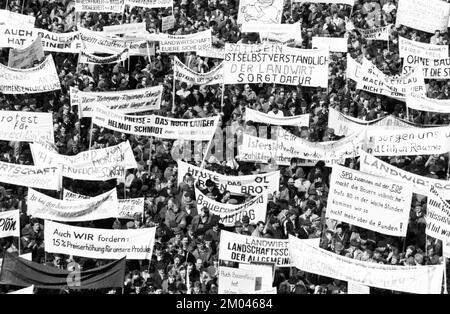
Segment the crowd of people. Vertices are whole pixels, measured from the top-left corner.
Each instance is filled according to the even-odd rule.
[[[340,138],[328,125],[328,109],[333,108],[346,115],[368,121],[392,114],[417,125],[449,125],[450,114],[433,114],[406,109],[405,103],[389,97],[356,90],[356,83],[346,76],[346,54],[330,53],[328,89],[274,84],[256,84],[195,86],[177,82],[173,85],[173,57],[177,56],[193,71],[204,73],[214,68],[222,60],[195,56],[195,52],[176,54],[160,53],[157,42],[155,55],[148,57],[131,57],[126,62],[109,65],[79,64],[77,54],[52,52],[62,87],[60,91],[25,95],[0,95],[0,110],[51,112],[53,116],[56,146],[60,154],[75,155],[82,151],[107,147],[129,140],[138,165],[137,169],[129,170],[124,180],[84,181],[64,178],[63,187],[78,194],[95,196],[117,187],[119,198],[145,197],[144,215],[136,215],[134,220],[108,219],[79,223],[79,226],[112,229],[130,229],[157,227],[152,260],[128,260],[123,294],[152,294],[169,293],[214,294],[218,292],[218,265],[233,265],[217,258],[221,230],[259,237],[287,239],[290,234],[302,239],[319,238],[321,247],[337,254],[368,262],[396,265],[432,265],[444,263],[442,242],[425,235],[426,197],[414,193],[406,238],[393,237],[325,218],[331,170],[322,160],[312,166],[304,166],[301,160],[292,159],[289,166],[277,167],[281,172],[279,192],[269,195],[266,221],[251,225],[247,216],[232,227],[225,227],[217,216],[196,205],[195,178],[188,174],[178,183],[177,158],[200,167],[206,152],[206,169],[231,176],[261,173],[275,169],[277,165],[266,165],[240,161],[235,158],[243,133],[250,129],[258,130],[264,125],[244,121],[245,109],[250,108],[281,117],[310,113],[310,128],[288,128],[293,133],[312,142],[334,141]],[[398,46],[399,36],[420,42],[449,45],[448,33],[430,34],[403,26],[395,26],[397,6],[396,0],[357,0],[354,5],[285,2],[281,23],[301,23],[302,42],[297,42],[295,47],[312,49],[312,36],[348,37],[348,55],[360,62],[364,56],[386,75],[401,75],[402,66]],[[75,12],[74,1],[58,0],[0,0],[1,8],[37,17],[35,27],[55,32],[70,32],[77,29],[77,23],[90,30],[101,31],[103,26],[145,22],[148,33],[161,33],[162,18],[173,14],[176,26],[167,33],[181,35],[190,34],[211,28],[214,47],[221,48],[227,43],[260,43],[259,33],[242,33],[237,23],[239,2],[234,0],[174,0],[173,8],[151,9],[126,6],[124,14]],[[79,119],[77,110],[70,105],[70,87],[85,91],[115,91],[136,89],[164,85],[161,109],[150,113],[176,118],[208,117],[220,115],[220,128],[209,150],[205,143],[189,141],[157,139],[114,132],[91,124],[90,118]],[[0,210],[21,209],[21,237],[0,239],[0,251],[17,252],[20,240],[21,254],[32,253],[33,261],[62,268],[72,261],[79,263],[82,270],[98,267],[109,261],[46,253],[44,245],[43,221],[27,215],[27,187],[0,184]],[[279,294],[347,293],[347,283],[303,272],[294,268],[276,268],[273,285]],[[449,155],[388,157],[382,159],[397,167],[426,177],[449,180]],[[28,143],[2,141],[0,161],[33,165],[33,160]],[[202,193],[220,202],[234,204],[244,202],[249,196],[234,196],[208,179]],[[450,80],[426,80],[427,97],[450,100]],[[359,30],[385,26],[393,23],[389,42],[363,39]],[[359,158],[345,160],[346,167],[359,169]],[[9,49],[3,48],[0,55],[0,62],[7,65]],[[96,291],[103,293],[122,293],[119,289]],[[392,293],[385,290],[371,288],[371,293]],[[13,287],[1,285],[0,291],[6,292]],[[48,195],[59,198],[59,193],[44,191]],[[70,289],[54,293],[74,293]],[[37,289],[38,293],[49,293],[44,289]]]

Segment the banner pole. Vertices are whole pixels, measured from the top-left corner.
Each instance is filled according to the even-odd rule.
[[[447,259],[448,258],[444,257],[444,279],[443,277],[444,283],[444,290],[443,294],[448,294],[447,281]],[[442,241],[444,245],[445,245],[444,241]]]
[[[91,148],[92,143],[93,131],[93,119],[91,116],[90,132],[89,144],[89,148],[88,150],[92,149]]]
[[[25,3],[26,0],[23,0],[22,5],[21,14],[23,14],[24,7]]]
[[[222,83],[222,87],[221,98],[221,106],[223,105],[224,99],[224,95],[225,85],[226,84]]]
[[[406,117],[408,121],[410,121],[409,116],[409,110],[407,104],[406,105]]]
[[[173,77],[173,96],[172,107],[175,107],[175,101],[176,89],[175,87],[176,83],[175,72],[174,70]]]

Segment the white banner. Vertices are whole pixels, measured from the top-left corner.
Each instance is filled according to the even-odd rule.
[[[8,10],[0,9],[0,25],[16,26],[25,27],[34,27],[35,22],[36,18],[35,16],[27,15],[14,12]]]
[[[242,32],[256,32],[260,34],[261,40],[267,40],[285,43],[292,41],[302,42],[301,31],[301,24],[298,22],[293,24],[274,24],[252,23],[246,23],[242,24]]]
[[[10,210],[2,212],[0,212],[0,238],[9,237],[9,236],[20,237],[20,214],[18,209],[16,210]]]
[[[449,57],[449,49],[448,45],[437,45],[415,41],[410,40],[403,37],[399,36],[399,52],[400,58],[404,58],[410,55],[423,58],[443,59]]]
[[[320,4],[318,3],[336,4],[344,4],[353,6],[355,4],[355,0],[310,0],[306,1],[309,3],[313,3]],[[301,2],[307,2],[303,0],[293,0],[292,2],[296,3]]]
[[[70,96],[71,106],[78,106],[78,111],[80,118],[92,117],[93,113],[94,107],[99,105],[104,106],[112,110],[123,113],[131,113],[155,110],[159,111],[164,87],[161,85],[158,86],[132,90],[105,92],[88,92],[80,91],[74,88],[70,87]]]
[[[239,9],[238,13],[237,24],[253,23],[272,24],[280,24],[282,19],[283,7],[283,0],[262,1],[248,0],[239,0]]]
[[[110,64],[122,62],[128,59],[129,55],[129,51],[130,50],[126,49],[121,52],[120,53],[104,57],[102,57],[82,51],[80,53],[78,61],[79,63],[96,64]]]
[[[279,45],[264,44],[260,45],[236,44],[225,43],[225,84],[248,83],[274,83],[288,85],[299,85],[313,87],[322,87],[327,88],[328,84],[328,77],[329,51],[325,49],[320,50],[314,49],[300,49]]]
[[[130,6],[131,7],[136,7],[155,8],[159,8],[172,7],[173,5],[173,0],[125,0],[125,4]]]
[[[225,57],[225,49],[223,48],[217,48],[210,46],[212,47],[202,47],[201,49],[197,49],[196,52],[197,56],[212,58],[220,59],[224,59]]]
[[[396,26],[403,25],[429,33],[435,33],[436,29],[442,32],[447,32],[448,22],[449,24],[450,8],[450,4],[444,1],[436,0],[399,0],[398,3],[396,18]]]
[[[163,53],[175,53],[195,51],[211,47],[212,41],[211,29],[208,30],[187,35],[167,35],[167,38],[161,40],[159,44],[160,46],[160,51]]]
[[[347,294],[355,294],[359,295],[364,294],[370,294],[370,287],[365,285],[358,284],[350,281],[351,282],[348,282],[347,290]]]
[[[358,29],[358,30],[363,38],[367,40],[376,40],[389,41],[389,36],[391,32],[392,24],[389,24],[389,25],[382,27],[371,29]]]
[[[57,165],[52,165],[40,167],[38,166],[32,166],[0,162],[0,182],[16,185],[50,190],[60,190],[61,186],[61,167]]]
[[[411,55],[407,55],[403,60],[403,74],[407,74],[413,69],[418,66],[422,68],[423,72],[424,79],[450,79],[450,58],[441,59],[437,59],[423,58]]]
[[[29,295],[33,294],[34,290],[34,285],[32,285],[32,286],[24,288],[21,289],[13,292],[9,292],[8,294],[18,294]]]
[[[105,26],[103,28],[103,33],[110,35],[132,34],[135,33],[145,33],[146,31],[146,24],[147,23],[144,22],[140,23],[129,23],[117,25],[113,25]]]
[[[259,275],[257,276],[262,278],[257,278],[257,282],[256,287],[258,290],[254,291],[254,293],[269,294],[267,292],[275,289],[275,295],[276,293],[276,287],[272,287],[274,276],[274,268],[273,264],[241,264],[237,265],[239,269],[244,270],[249,270],[254,271]]]
[[[263,113],[246,107],[245,116],[245,121],[251,121],[273,125],[286,126],[309,127],[310,114],[299,115],[295,116],[285,116],[281,117]]]
[[[264,238],[260,238],[242,235],[222,230],[220,236],[219,259],[229,261],[244,263],[273,263],[277,266],[282,267],[289,267],[291,263],[290,261],[289,254],[288,240]]]
[[[35,67],[26,69],[18,69],[10,68],[0,64],[0,92],[6,94],[27,94],[47,92],[61,89],[59,78],[55,66],[52,55],[48,55],[44,62]]]
[[[75,222],[95,220],[110,218],[114,218],[117,216],[118,208],[117,193],[116,188],[110,191],[92,198],[83,200],[74,201],[61,200],[50,197],[33,189],[29,188],[27,208],[27,214],[38,218],[66,222]]]
[[[33,142],[42,137],[51,143],[54,143],[54,135],[53,118],[51,113],[28,112],[22,111],[0,111],[0,122],[2,126],[0,130],[0,140],[9,141],[20,141]]]
[[[211,214],[214,214],[220,217],[220,223],[227,227],[234,226],[236,221],[242,221],[242,218],[246,216],[250,218],[250,224],[256,224],[260,221],[265,222],[266,218],[267,204],[267,193],[261,193],[249,201],[243,204],[237,205],[221,203],[209,198],[196,188],[195,191],[197,208],[207,207],[210,211]]]
[[[33,66],[35,61],[40,62],[45,57],[40,36],[39,35],[35,41],[32,44],[25,48],[21,49],[9,49],[8,66],[9,68],[24,69],[29,68]]]
[[[414,266],[395,266],[369,262],[364,262],[330,252],[318,247],[314,247],[303,241],[290,235],[289,240],[289,245],[290,257],[292,265],[303,271],[345,281],[350,281],[365,285],[388,290],[405,291],[403,292],[426,294],[441,294],[444,265],[422,266],[423,265]]]
[[[124,133],[145,136],[152,136],[167,139],[174,139],[208,141],[212,140],[219,120],[219,116],[209,118],[189,119],[178,119],[154,115],[140,116],[134,116],[121,114],[102,106],[95,106],[92,119],[94,124],[112,130]]]
[[[330,180],[330,185],[328,197],[328,205],[325,217],[388,235],[402,237],[406,236],[407,229],[412,196],[412,184],[403,183],[368,174],[348,168],[335,165],[333,168]]]
[[[90,228],[78,227],[57,223],[47,220],[45,224],[44,232],[45,252],[56,253],[78,256],[97,259],[121,259],[124,255],[128,259],[147,260],[151,261],[155,237],[156,228],[152,228],[117,230]]]
[[[435,238],[443,241],[444,245],[448,241],[450,241],[450,205],[432,184],[429,191],[427,198],[427,208],[425,216],[426,224],[426,234]]]
[[[171,16],[162,17],[161,31],[164,32],[165,32],[174,28],[175,22],[176,21],[174,16],[173,15],[169,15]]]
[[[434,185],[441,195],[450,200],[450,181],[435,179],[414,174],[396,167],[385,162],[371,155],[361,151],[360,154],[360,170],[363,172],[369,173],[374,175],[384,177],[388,179],[413,185],[413,192],[426,196],[429,192],[430,186]]]
[[[195,178],[201,189],[207,188],[205,184],[207,179],[210,179],[217,184],[219,189],[229,191],[233,194],[249,194],[254,195],[262,193],[267,189],[267,193],[273,193],[279,191],[280,172],[278,171],[262,174],[238,176],[228,176],[204,169],[200,172],[200,167],[195,166],[184,162],[178,159],[178,185],[182,182],[185,174],[190,173]]]
[[[175,56],[174,59],[174,73],[176,81],[186,82],[195,85],[207,85],[222,84],[224,79],[223,62],[216,67],[210,71],[206,73],[199,73],[192,70],[183,63]]]
[[[351,79],[357,82],[358,82],[361,76],[362,76],[361,72],[362,68],[362,65],[359,63],[348,54],[347,55],[347,78]]]
[[[75,0],[75,12],[97,12],[99,13],[104,12],[119,13],[123,13],[124,7],[124,0]]]
[[[219,266],[218,283],[218,294],[254,294],[256,289],[257,276],[261,281],[261,278],[256,271],[244,269],[234,268]]]
[[[276,140],[260,138],[244,133],[243,132],[242,143],[238,148],[239,155],[235,158],[238,160],[248,162],[252,162],[263,163],[267,164],[276,159],[277,151],[277,144]]]
[[[406,97],[406,105],[410,108],[415,110],[440,113],[450,114],[450,100],[446,99],[437,99],[429,98],[424,96],[413,94],[408,94]]]
[[[346,37],[342,38],[328,37],[312,37],[312,47],[315,48],[328,50],[331,52],[339,52],[346,53],[348,49],[348,38]]]
[[[396,156],[419,155],[444,154],[450,151],[450,127],[435,127],[431,128],[415,128],[394,130],[390,130],[382,128],[369,128],[367,131],[367,152],[376,156]]]

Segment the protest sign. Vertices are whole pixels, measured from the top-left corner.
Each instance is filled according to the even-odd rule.
[[[162,17],[161,27],[161,31],[164,32],[170,30],[174,28],[175,22],[176,21],[174,16],[173,15],[169,15],[171,16]]]
[[[328,76],[323,74],[328,73],[329,55],[329,51],[325,49],[301,49],[293,48],[281,45],[268,44],[254,45],[225,43],[224,84],[259,83],[272,83],[290,85],[299,85],[313,87],[322,87],[327,88],[328,84]]]
[[[450,58],[440,59],[434,59],[418,57],[413,55],[408,55],[403,58],[403,74],[407,74],[418,65],[423,69],[423,75],[425,79],[450,79]]]
[[[438,191],[434,185],[430,185],[430,189],[427,198],[427,207],[425,216],[426,224],[426,234],[435,238],[443,241],[443,243],[450,241],[450,205]]]
[[[27,214],[37,218],[46,219],[57,221],[70,222],[97,220],[116,217],[118,210],[117,193],[116,188],[110,191],[92,198],[83,200],[79,200],[76,202],[56,199],[48,196],[35,190],[30,188],[28,193]]]
[[[20,214],[18,209],[16,210],[10,210],[2,212],[0,212],[0,238],[9,237],[9,236],[20,237]]]
[[[444,265],[422,266],[424,265],[412,266],[396,266],[362,261],[339,255],[321,248],[311,246],[306,242],[289,235],[289,243],[290,259],[293,266],[303,271],[345,281],[349,281],[377,288],[423,294],[441,294]]]
[[[118,199],[118,208],[116,218],[125,219],[134,219],[136,214],[144,215],[144,198],[121,199]],[[75,200],[86,199],[90,199],[91,197],[75,193],[70,191],[71,190],[64,189],[63,200],[71,201]]]
[[[207,207],[211,213],[220,217],[220,223],[227,227],[234,226],[236,221],[242,221],[242,217],[248,216],[251,224],[256,224],[260,221],[266,221],[267,201],[267,192],[265,191],[247,202],[243,204],[238,205],[222,203],[209,198],[196,188],[195,191],[197,208]]]
[[[258,264],[252,263],[254,264],[239,264],[237,268],[244,270],[250,270],[255,271],[258,275],[256,282],[256,293],[263,293],[263,291],[269,291],[273,289],[272,285],[274,278],[274,264]],[[275,289],[276,290],[276,286]]]
[[[119,13],[123,13],[124,7],[124,0],[75,0],[75,12],[95,12],[99,13],[104,12]]]
[[[397,9],[396,20],[396,26],[402,25],[430,33],[435,33],[436,29],[442,32],[447,32],[448,22],[449,24],[450,8],[450,4],[444,1],[436,0],[399,0]]]
[[[377,156],[396,156],[419,155],[443,154],[450,151],[450,127],[433,127],[431,128],[415,128],[392,130],[381,128],[369,128],[367,131],[367,147],[366,151],[371,154]]]
[[[269,163],[276,158],[277,148],[277,144],[276,140],[260,138],[244,133],[242,139],[242,144],[238,147],[239,153],[238,157],[236,159],[247,162]]]
[[[448,45],[438,45],[420,42],[407,39],[403,37],[399,36],[399,54],[400,58],[404,58],[410,55],[423,58],[443,59],[449,57],[449,49]]]
[[[299,115],[295,116],[284,116],[282,117],[268,114],[248,108],[246,108],[245,113],[245,121],[251,121],[273,125],[286,126],[309,127],[310,114]]]
[[[225,49],[223,48],[217,48],[210,46],[212,47],[200,47],[202,48],[196,50],[197,57],[198,56],[211,58],[220,59],[224,59],[225,57]]]
[[[29,187],[51,190],[60,190],[61,186],[61,167],[58,165],[51,165],[42,167],[0,162],[0,182],[22,186]]]
[[[280,24],[282,19],[283,7],[283,0],[264,1],[250,0],[239,0],[239,9],[238,13],[237,24],[251,23],[274,24]]]
[[[361,76],[361,71],[362,65],[359,63],[348,54],[347,55],[347,78],[351,79],[357,82],[358,82]]]
[[[5,48],[10,47],[8,48],[22,49],[30,45],[35,40],[36,36],[35,29],[28,25],[21,26],[13,25],[15,26],[5,25],[0,25],[0,47]]]
[[[70,87],[70,94],[71,106],[78,106],[78,111],[80,118],[93,117],[93,108],[96,106],[104,106],[112,110],[123,113],[131,113],[155,110],[159,110],[161,102],[163,90],[164,89],[162,85],[157,86],[133,90],[115,91],[109,92],[88,92],[80,91],[74,88]]]
[[[33,66],[35,61],[39,62],[45,57],[42,45],[41,37],[39,35],[34,42],[26,48],[20,49],[9,49],[8,66],[9,68],[24,69],[29,68]]]
[[[440,113],[446,114],[450,114],[450,100],[446,99],[437,99],[429,98],[424,96],[411,93],[406,96],[406,105],[410,108],[415,110]]]
[[[103,26],[103,33],[105,33],[111,35],[133,34],[134,33],[145,33],[146,31],[146,24],[147,23],[144,22],[140,23],[128,23],[116,25],[113,25]]]
[[[187,35],[167,35],[167,38],[161,39],[159,43],[160,47],[160,51],[163,53],[175,53],[195,51],[209,47],[211,47],[212,41],[211,29]]]
[[[370,294],[370,287],[365,285],[363,285],[356,283],[350,281],[349,283],[348,281],[347,292],[349,294],[359,294],[357,295],[364,294]]]
[[[257,272],[253,270],[249,269],[231,268],[229,267],[219,266],[218,275],[218,294],[251,294],[256,291],[256,287],[257,277],[259,277],[259,281],[261,281],[261,278]]]
[[[161,8],[172,7],[173,5],[173,0],[125,0],[125,4],[130,6],[131,7],[135,7],[154,8]]]
[[[47,92],[61,89],[60,82],[56,70],[52,55],[48,55],[46,59],[39,65],[35,67],[26,69],[18,69],[10,68],[0,64],[0,92],[6,94],[27,94]]]
[[[346,53],[348,49],[348,38],[346,37],[342,38],[328,37],[312,37],[312,47],[315,48],[321,49],[328,50],[331,52],[339,52]]]
[[[77,227],[53,222],[46,219],[44,231],[44,243],[46,252],[64,254],[99,259],[121,259],[125,254],[127,259],[147,260],[151,261],[155,237],[155,232],[156,228],[130,229],[124,230],[117,230]]]
[[[286,43],[290,41],[302,42],[301,31],[301,23],[287,24],[275,24],[253,23],[243,23],[242,26],[242,32],[255,32],[259,33],[262,41],[267,40],[274,41],[282,43]]]
[[[392,25],[393,24],[390,24],[385,26],[372,29],[358,29],[358,30],[362,37],[363,38],[367,40],[378,40],[389,41],[389,36],[391,31]]]
[[[53,119],[51,113],[28,112],[22,111],[0,111],[0,122],[3,126],[0,130],[0,140],[9,141],[20,141],[33,142],[38,139],[43,138],[51,143],[54,143],[54,136]]]
[[[34,27],[36,18],[35,16],[22,14],[8,10],[0,9],[0,25],[16,26],[23,27]]]
[[[361,151],[360,166],[361,171],[388,179],[413,185],[413,192],[426,196],[429,192],[430,186],[433,185],[445,199],[450,199],[450,181],[435,179],[418,175],[398,168],[371,155]]]
[[[217,184],[219,189],[229,191],[233,194],[249,194],[253,195],[263,193],[266,189],[268,193],[272,193],[279,191],[280,172],[276,171],[262,174],[237,176],[228,176],[204,169],[200,172],[201,168],[184,162],[180,160],[177,161],[178,167],[178,185],[182,182],[185,174],[189,173],[195,178],[201,189],[207,188],[205,184],[207,179],[210,179]]]
[[[93,123],[99,126],[112,130],[124,133],[145,136],[153,136],[166,139],[179,139],[186,140],[209,141],[213,138],[218,122],[218,116],[208,118],[190,119],[178,119],[154,115],[140,116],[133,116],[121,114],[102,106],[94,106],[93,119]]]
[[[385,234],[396,236],[406,236],[412,195],[412,184],[407,184],[403,182],[395,181],[372,175],[348,168],[334,165],[330,180],[330,187],[328,197],[328,202],[329,206],[326,211],[326,217]]]
[[[112,55],[103,57],[92,54],[82,51],[80,53],[78,61],[79,63],[96,64],[110,64],[122,62],[129,58],[129,51],[130,50],[126,49],[121,52],[117,54]]]
[[[228,261],[232,261],[242,263],[275,263],[276,266],[283,267],[290,267],[289,250],[288,245],[289,241],[287,240],[264,238],[260,238],[242,235],[222,230],[220,236],[219,259]]]
[[[206,73],[199,73],[192,70],[183,63],[175,56],[174,59],[174,70],[175,80],[188,83],[195,85],[207,85],[222,84],[224,78],[223,67],[223,63],[221,63],[216,67],[210,71]]]
[[[337,4],[344,4],[353,6],[355,4],[355,0],[308,0],[308,3],[314,3],[318,4],[320,3]],[[301,0],[293,0],[294,3],[302,2],[306,2],[305,1]]]

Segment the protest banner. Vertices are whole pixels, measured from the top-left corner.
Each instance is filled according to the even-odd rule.
[[[97,220],[116,217],[118,210],[117,193],[116,188],[110,191],[89,199],[79,200],[76,202],[57,199],[50,197],[33,189],[29,188],[27,208],[27,214],[37,218],[66,222],[75,222]]]
[[[99,13],[104,12],[119,13],[123,13],[124,9],[124,0],[75,0],[75,12],[95,12]]]
[[[377,288],[422,294],[441,294],[444,265],[439,265],[425,266],[421,265],[415,266],[396,266],[362,261],[339,255],[333,252],[327,251],[318,247],[314,247],[303,241],[290,235],[288,240],[289,244],[290,260],[293,266],[303,271],[345,281],[349,281]]]
[[[394,130],[390,130],[382,128],[369,128],[367,131],[367,144],[366,151],[375,156],[396,156],[419,155],[443,154],[450,151],[450,127],[433,127],[431,128],[414,128]]]
[[[367,40],[376,40],[389,41],[389,36],[391,32],[392,24],[390,24],[385,26],[372,29],[358,29],[358,30],[362,37],[363,38]]]
[[[104,106],[111,110],[123,113],[131,113],[155,110],[159,110],[160,108],[163,91],[163,85],[159,85],[157,86],[133,90],[115,91],[109,92],[88,92],[80,91],[74,88],[70,87],[70,94],[71,106],[78,106],[78,111],[80,118],[93,117],[93,108],[96,106]]]
[[[176,21],[174,16],[173,15],[169,15],[169,16],[162,17],[161,27],[161,31],[164,32],[165,32],[174,28],[175,22]]]
[[[18,209],[16,210],[10,210],[2,212],[0,212],[0,238],[9,237],[9,236],[20,237],[20,214]]]
[[[403,37],[399,36],[399,54],[400,58],[404,58],[410,55],[423,58],[443,59],[449,57],[449,49],[448,45],[438,45],[420,42],[407,39]]]
[[[250,162],[265,163],[265,164],[269,163],[276,158],[277,150],[277,144],[276,140],[260,138],[244,133],[242,139],[242,144],[238,147],[239,155],[235,158],[241,161]]]
[[[0,64],[0,92],[6,94],[27,94],[47,92],[61,89],[59,78],[57,74],[52,55],[48,55],[46,59],[38,66],[26,69],[14,69]]]
[[[138,116],[133,116],[117,113],[103,106],[95,105],[92,119],[94,124],[112,130],[124,133],[145,136],[154,136],[159,138],[170,139],[195,140],[200,141],[210,141],[213,137],[219,120],[219,116],[206,118],[190,119],[178,119],[154,115]]]
[[[144,22],[140,23],[128,23],[116,25],[113,25],[103,26],[103,33],[105,33],[111,35],[133,34],[134,33],[145,33],[146,31],[146,24],[147,23]]]
[[[299,115],[295,116],[285,116],[281,117],[273,115],[268,114],[248,108],[246,108],[245,113],[245,121],[251,121],[273,125],[286,126],[309,127],[310,114]]]
[[[34,27],[36,18],[35,16],[22,14],[8,10],[0,9],[0,25],[16,26],[23,27]]]
[[[242,221],[242,217],[248,216],[251,224],[256,224],[260,221],[266,221],[267,201],[267,192],[265,191],[247,202],[243,204],[238,205],[222,203],[209,198],[196,188],[195,191],[197,208],[199,209],[205,207],[209,209],[210,213],[220,217],[220,223],[227,227],[234,226],[236,221]]]
[[[211,47],[212,42],[212,38],[211,29],[187,35],[167,35],[166,38],[162,38],[159,43],[160,47],[160,52],[165,53],[175,53],[195,51]]]
[[[408,55],[403,58],[403,74],[408,74],[413,69],[419,65],[423,71],[423,75],[425,79],[450,79],[450,58],[440,59],[434,59],[418,57],[413,55]]]
[[[370,288],[369,286],[363,285],[349,281],[348,283],[347,290],[347,294],[355,294],[359,295],[364,294],[370,294]]]
[[[127,141],[117,145],[108,147],[101,149],[85,151],[73,156],[60,155],[55,151],[48,147],[40,143],[30,144],[32,154],[34,163],[39,166],[48,166],[58,164],[62,165],[62,175],[73,179],[82,180],[102,181],[120,178],[124,179],[127,169],[137,168],[137,164],[135,160],[134,155],[129,142]]]
[[[9,48],[22,49],[30,45],[34,41],[36,37],[36,33],[35,29],[31,26],[27,25],[22,26],[12,25],[14,26],[6,25],[0,25],[0,48]]]
[[[142,196],[141,198],[123,199],[118,199],[118,209],[117,213],[116,218],[125,219],[134,219],[136,214],[140,214],[142,218],[144,214],[144,199]],[[63,196],[63,200],[71,201],[76,200],[91,199],[91,197],[72,192],[70,190],[64,189]]]
[[[45,57],[42,45],[41,37],[39,35],[34,42],[30,45],[22,49],[9,49],[8,66],[9,68],[24,69],[29,68],[33,66],[35,61],[40,62]]]
[[[79,63],[96,64],[110,64],[122,62],[128,59],[129,55],[129,51],[128,49],[124,49],[123,51],[117,54],[112,55],[103,57],[92,54],[82,51],[80,53],[78,61]]]
[[[313,3],[320,4],[318,3],[336,4],[344,4],[353,6],[355,4],[355,0],[308,0],[308,3]],[[306,2],[302,0],[294,0],[291,2],[295,3],[302,2]]]
[[[44,231],[44,243],[46,252],[64,254],[99,259],[121,259],[125,254],[127,259],[146,260],[151,260],[155,237],[156,228],[131,229],[123,230],[116,230],[92,228],[78,227],[53,222],[46,219]]]
[[[361,151],[360,154],[360,170],[363,172],[384,177],[388,179],[413,185],[413,192],[426,196],[429,192],[430,186],[433,185],[445,199],[450,199],[450,181],[435,179],[415,174],[398,168],[371,155]]]
[[[331,206],[327,207],[326,214],[327,218],[347,223],[384,234],[395,236],[406,236],[413,189],[412,184],[408,184],[365,173],[345,167],[334,165],[330,180],[330,185],[328,197],[328,202]]]
[[[192,70],[183,63],[175,56],[174,59],[174,70],[175,80],[188,83],[195,85],[207,85],[222,84],[224,77],[223,66],[223,62],[216,67],[210,71],[206,73],[199,73]]]
[[[154,8],[161,8],[172,7],[173,5],[173,0],[125,0],[125,4],[131,7],[135,7]]]
[[[259,33],[262,41],[267,40],[274,41],[282,43],[286,43],[292,41],[302,42],[301,31],[301,25],[299,22],[292,24],[275,24],[253,23],[246,23],[242,24],[242,32],[255,32]]]
[[[328,73],[329,55],[329,51],[325,49],[301,49],[293,48],[281,45],[267,44],[255,45],[226,43],[225,45],[224,84],[259,83],[272,83],[290,85],[299,85],[313,87],[322,87],[327,88],[328,84],[328,77],[322,73]]]
[[[361,71],[362,65],[359,63],[348,54],[347,55],[347,69],[346,67],[347,78],[355,81],[358,82],[361,76]]]
[[[450,8],[450,4],[444,1],[436,0],[399,0],[398,3],[396,18],[396,26],[402,25],[426,32],[431,33],[435,33],[436,29],[442,32],[447,32],[448,22],[449,24]]]
[[[242,235],[222,230],[220,236],[219,259],[229,261],[244,263],[275,263],[276,266],[283,267],[290,267],[289,249],[288,246],[289,241],[280,239],[260,238]]]
[[[280,172],[276,171],[262,174],[237,176],[228,176],[204,169],[200,172],[201,168],[184,162],[180,160],[177,161],[178,169],[178,185],[182,182],[185,174],[189,173],[195,178],[201,189],[206,188],[206,180],[210,179],[217,184],[219,189],[229,191],[233,194],[249,194],[254,195],[262,193],[267,189],[267,193],[272,193],[279,191]]]
[[[17,294],[30,295],[35,293],[33,293],[34,291],[34,285],[30,285],[32,286],[24,288],[14,291],[15,292],[10,292],[7,294]]]
[[[242,270],[250,270],[255,271],[258,275],[256,279],[256,291],[253,293],[263,293],[263,291],[269,291],[273,289],[272,284],[274,280],[274,264],[257,264],[254,263],[250,264],[238,264],[238,268]],[[275,289],[276,290],[276,286]]]
[[[237,20],[237,24],[253,23],[272,24],[280,24],[282,19],[283,7],[283,0],[262,1],[250,0],[239,0],[239,8]]]
[[[0,160],[0,182],[9,184],[51,190],[60,190],[62,182],[61,181],[61,167],[58,165],[44,166],[42,167],[17,164],[2,162]]]
[[[43,138],[51,143],[54,143],[54,135],[53,118],[51,113],[28,112],[22,111],[0,111],[0,122],[2,126],[0,130],[0,140],[9,141],[20,141],[33,142],[38,139]]]
[[[211,58],[218,59],[224,59],[225,57],[225,49],[223,48],[216,48],[212,46],[210,47],[200,47],[202,48],[196,50],[197,57],[198,56]]]
[[[229,267],[219,266],[218,275],[218,294],[252,294],[256,291],[257,277],[260,282],[261,278],[257,272],[253,270],[249,269],[231,268]]]
[[[446,99],[437,99],[429,98],[424,96],[411,93],[406,96],[406,103],[407,107],[415,110],[440,113],[446,114],[450,114],[450,100]]]
[[[348,38],[346,37],[342,38],[328,37],[312,37],[312,47],[315,48],[321,49],[328,50],[331,52],[339,52],[346,53],[348,49]]]
[[[450,240],[450,205],[438,191],[434,185],[430,185],[430,189],[427,195],[427,205],[425,217],[426,223],[426,234],[435,238],[441,240],[445,243]]]

